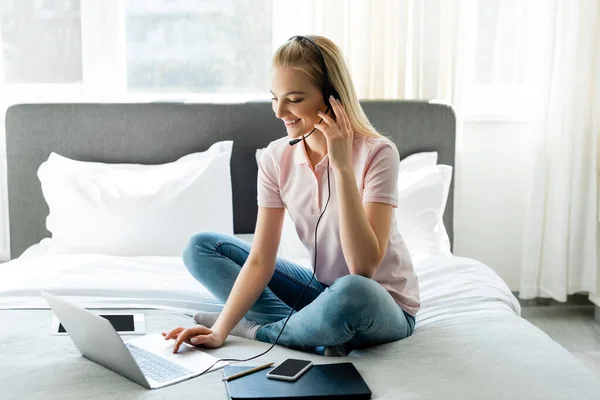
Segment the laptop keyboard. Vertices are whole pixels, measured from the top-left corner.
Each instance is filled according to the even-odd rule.
[[[187,369],[166,359],[128,343],[124,343],[127,347],[145,376],[152,379],[158,383],[162,383],[173,379],[182,376],[192,373],[193,371]]]

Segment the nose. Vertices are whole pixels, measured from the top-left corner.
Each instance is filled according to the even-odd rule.
[[[275,113],[276,117],[281,119],[286,113],[285,106],[282,102],[279,102],[273,101],[272,105],[274,113]]]

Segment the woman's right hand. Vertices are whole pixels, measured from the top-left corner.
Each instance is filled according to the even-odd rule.
[[[172,330],[168,333],[162,332],[163,337],[167,340],[172,339],[176,340],[173,351],[176,354],[180,346],[184,342],[194,346],[204,346],[208,348],[218,348],[224,343],[225,339],[219,332],[200,325],[201,326],[195,326],[191,328],[185,328],[179,327]]]

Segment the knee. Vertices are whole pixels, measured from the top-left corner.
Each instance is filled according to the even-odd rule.
[[[341,313],[345,314],[350,313],[355,314],[368,308],[370,303],[373,298],[377,288],[378,283],[371,279],[358,275],[347,275],[337,279],[330,288],[335,294],[337,313]]]
[[[192,235],[182,253],[182,259],[185,265],[189,269],[198,265],[203,256],[214,253],[223,235],[212,232],[199,232]]]
[[[372,279],[357,275],[347,275],[337,279],[333,284],[331,288],[336,290],[340,296],[359,299],[364,298],[371,292],[378,283]]]

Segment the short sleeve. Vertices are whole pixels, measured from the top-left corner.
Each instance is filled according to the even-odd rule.
[[[392,205],[395,209],[398,205],[398,186],[399,164],[399,153],[394,143],[390,141],[386,140],[378,143],[373,147],[367,160],[363,191],[363,202],[378,202]]]
[[[266,148],[258,162],[257,196],[257,203],[259,207],[272,208],[281,208],[285,206],[281,198],[277,176],[277,167],[275,162],[269,151],[269,147]]]

